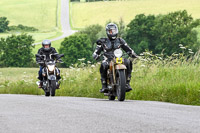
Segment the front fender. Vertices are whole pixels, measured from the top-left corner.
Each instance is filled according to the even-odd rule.
[[[115,64],[115,69],[119,69],[117,70],[122,69],[127,69],[125,65],[123,64],[117,64],[116,66]]]
[[[54,75],[49,75],[48,78],[50,80],[56,80],[56,76]]]

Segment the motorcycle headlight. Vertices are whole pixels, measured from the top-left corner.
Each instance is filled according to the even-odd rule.
[[[48,70],[50,71],[54,71],[55,67],[55,65],[48,65]]]
[[[119,58],[121,57],[123,53],[121,49],[117,49],[114,51],[114,55]]]

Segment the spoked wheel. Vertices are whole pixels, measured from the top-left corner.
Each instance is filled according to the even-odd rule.
[[[125,70],[118,70],[117,72],[117,76],[116,81],[117,79],[117,85],[118,83],[116,90],[117,96],[119,101],[124,101],[125,99],[126,87],[125,89],[126,83]]]
[[[51,83],[50,88],[51,86],[50,90],[51,96],[55,96],[56,85],[56,81],[54,80],[52,80]]]
[[[115,100],[115,96],[109,96],[109,100]]]

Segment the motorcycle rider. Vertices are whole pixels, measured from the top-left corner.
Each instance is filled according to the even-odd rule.
[[[39,49],[38,52],[39,55],[46,55],[47,60],[48,59],[50,58],[49,55],[52,54],[56,54],[57,52],[55,48],[51,47],[51,41],[46,39],[47,40],[43,40],[42,44],[42,48]],[[38,77],[39,81],[40,79],[40,83],[38,87],[38,88],[42,88],[42,79],[43,81],[42,72],[44,67],[44,63],[40,63],[40,69],[38,73],[39,76]],[[41,62],[41,59],[38,57],[36,57],[36,62]],[[57,76],[57,80],[60,80],[61,79],[60,74],[58,74]],[[60,73],[60,71],[58,68],[59,72]],[[59,86],[56,87],[59,88]]]
[[[100,69],[101,78],[102,88],[100,91],[102,93],[106,93],[108,92],[107,85],[107,71],[109,67],[109,63],[114,57],[114,50],[121,48],[131,57],[133,58],[137,58],[137,54],[132,50],[122,38],[117,37],[118,33],[118,29],[117,25],[113,23],[109,23],[106,27],[106,33],[108,38],[101,38],[95,43],[97,44],[96,49],[93,54],[93,57],[96,61],[100,56],[101,52],[103,51],[104,60],[102,62]],[[126,92],[128,92],[132,90],[132,89],[130,86],[131,75],[132,69],[132,62],[128,59],[124,59],[124,64],[126,65],[127,69],[127,77],[126,88]]]

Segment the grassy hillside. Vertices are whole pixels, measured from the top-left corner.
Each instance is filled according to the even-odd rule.
[[[186,9],[190,15],[191,13],[194,18],[200,18],[200,1],[198,0],[146,0],[132,0],[128,1],[121,1],[101,2],[79,3],[71,3],[71,18],[72,26],[75,28],[82,28],[88,25],[95,24],[105,25],[106,21],[110,20],[115,21],[119,21],[119,20],[121,16],[127,25],[135,16],[135,15],[143,13],[147,15],[150,14],[165,14],[173,11],[182,10]]]
[[[0,9],[0,16],[4,16],[7,17],[10,22],[10,25],[15,25],[22,24],[28,26],[32,26],[42,31],[44,30],[45,31],[54,30],[54,29],[56,26],[56,10],[57,0],[13,0],[1,0],[0,3],[1,8]]]
[[[10,22],[9,26],[14,25],[22,24],[22,25],[34,27],[38,29],[40,30],[38,32],[30,33],[28,34],[32,35],[36,42],[39,42],[45,39],[53,38],[61,35],[60,28],[60,0],[19,0],[1,0],[0,3],[0,16],[5,16]],[[9,36],[12,33],[0,33],[0,38]],[[16,34],[20,34],[18,33],[13,33]],[[57,6],[58,3],[58,8]],[[57,26],[56,24],[57,21]]]

